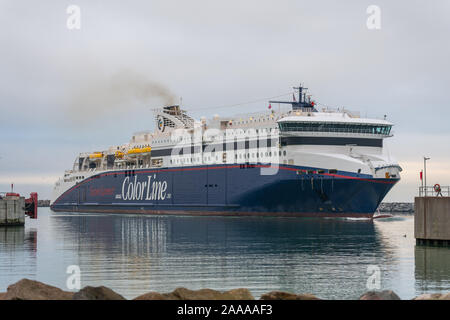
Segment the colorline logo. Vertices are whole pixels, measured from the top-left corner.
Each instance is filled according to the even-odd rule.
[[[171,197],[171,195],[166,193],[168,185],[167,181],[156,181],[156,175],[146,177],[148,181],[138,181],[135,175],[133,180],[128,177],[125,178],[122,184],[122,200],[128,201],[133,200],[164,200]]]

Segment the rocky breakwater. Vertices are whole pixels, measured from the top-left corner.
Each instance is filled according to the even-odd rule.
[[[48,285],[38,281],[26,279],[22,279],[16,283],[9,286],[6,293],[0,293],[0,300],[126,300],[123,296],[104,286],[97,287],[87,286],[77,292],[71,292],[65,291],[53,286]],[[256,300],[249,290],[244,288],[233,289],[228,291],[220,291],[209,289],[192,290],[184,288],[178,288],[171,292],[165,293],[151,292],[143,294],[132,300]],[[261,295],[260,300],[321,300],[312,294],[297,294],[280,291],[272,291]],[[370,291],[363,294],[359,300],[401,300],[393,291],[387,290],[385,291]],[[450,293],[437,293],[435,294],[428,294],[420,295],[412,300],[450,300]]]
[[[400,213],[407,214],[412,214],[414,211],[414,204],[412,203],[397,202],[393,202],[391,203],[381,203],[378,209],[382,212]]]

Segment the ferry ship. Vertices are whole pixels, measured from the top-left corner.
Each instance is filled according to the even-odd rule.
[[[219,215],[241,216],[246,215],[328,217],[372,217],[378,206],[389,191],[400,179],[401,168],[383,147],[384,139],[392,136],[392,123],[384,119],[363,118],[357,113],[344,109],[321,108],[306,93],[307,88],[299,86],[293,94],[293,101],[269,101],[269,106],[260,112],[195,120],[178,105],[166,106],[154,110],[156,125],[155,131],[136,132],[128,143],[113,146],[105,150],[78,154],[71,170],[67,170],[54,186],[51,209],[55,211],[147,214]]]

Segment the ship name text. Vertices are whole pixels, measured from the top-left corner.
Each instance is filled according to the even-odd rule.
[[[167,192],[167,181],[156,181],[156,175],[152,176],[148,176],[146,181],[138,181],[135,175],[133,180],[128,177],[125,178],[122,184],[122,200],[165,200],[166,198],[170,198],[170,196]]]

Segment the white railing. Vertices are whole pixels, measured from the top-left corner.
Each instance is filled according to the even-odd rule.
[[[450,197],[450,186],[441,186],[437,184],[433,186],[423,186],[419,187],[419,196],[422,197],[428,197],[426,196],[433,197],[441,196],[446,197]]]

